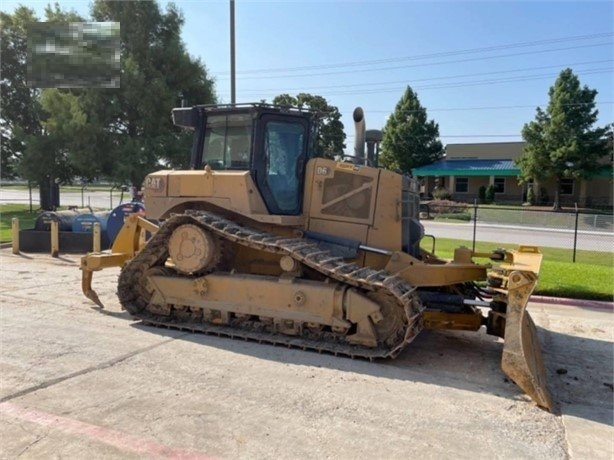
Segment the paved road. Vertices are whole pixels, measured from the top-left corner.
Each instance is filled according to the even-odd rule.
[[[479,224],[476,234],[476,241],[494,242],[509,245],[525,244],[560,248],[573,249],[574,241],[573,232],[569,231],[516,227],[487,225]],[[60,200],[62,205],[82,206],[82,204],[96,208],[109,209],[120,204],[121,194],[116,190],[112,196],[109,191],[89,191],[85,190],[82,197],[81,192],[62,192]],[[472,224],[443,223],[431,221],[422,221],[427,233],[442,238],[462,239],[472,241],[473,237],[473,228]],[[614,233],[578,232],[577,249],[582,249],[609,252],[614,252]],[[29,195],[27,190],[0,189],[0,202],[11,202],[28,203]],[[35,189],[33,193],[34,208],[38,207],[38,193]],[[129,200],[129,196],[126,192],[123,197],[125,201]]]
[[[96,272],[94,283],[107,310],[100,312],[81,296],[78,257],[25,254],[18,257],[0,249],[1,286],[0,431],[3,458],[83,458],[85,452],[91,458],[316,458],[469,458],[612,459],[612,383],[614,315],[610,310],[531,304],[530,310],[539,328],[551,388],[560,416],[539,409],[514,385],[505,379],[499,367],[502,342],[484,334],[424,331],[395,361],[367,362],[236,340],[144,327],[120,309],[115,296],[117,269]]]

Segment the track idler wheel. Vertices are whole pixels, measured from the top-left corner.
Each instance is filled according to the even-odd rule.
[[[216,239],[212,234],[200,227],[193,224],[183,224],[176,228],[173,232],[169,240],[168,245],[169,254],[177,271],[184,274],[198,274],[215,267],[220,258],[220,248]]]
[[[377,292],[371,292],[366,295],[372,300],[379,304],[381,312],[382,318],[379,322],[374,325],[378,342],[391,347],[399,342],[404,335],[407,325],[407,319],[404,311],[398,304],[395,298],[391,295]]]

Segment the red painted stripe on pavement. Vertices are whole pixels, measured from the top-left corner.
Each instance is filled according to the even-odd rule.
[[[122,432],[57,415],[37,410],[24,408],[9,402],[2,402],[0,406],[0,411],[7,415],[24,421],[54,428],[72,434],[80,435],[117,448],[124,451],[129,451],[158,458],[166,458],[186,460],[210,460],[214,458],[203,454],[182,449],[171,448],[153,441],[133,436]]]
[[[574,299],[540,296],[532,295],[529,300],[529,302],[533,301],[533,302],[549,304],[581,307],[585,308],[604,309],[614,310],[614,302]]]

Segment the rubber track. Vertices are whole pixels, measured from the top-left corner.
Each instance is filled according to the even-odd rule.
[[[118,296],[123,307],[146,324],[195,332],[200,332],[273,344],[368,359],[396,357],[415,337],[422,328],[422,315],[423,307],[414,293],[414,288],[404,280],[383,270],[378,270],[350,263],[323,248],[315,241],[303,238],[288,238],[244,227],[209,212],[193,211],[184,214],[173,216],[165,222],[147,244],[121,271],[118,284]],[[196,224],[224,239],[258,250],[289,256],[329,278],[363,290],[387,294],[394,297],[405,313],[407,324],[403,335],[393,346],[372,348],[341,343],[338,337],[331,337],[327,340],[281,334],[274,334],[251,329],[192,322],[148,313],[138,287],[144,285],[142,277],[149,268],[163,265],[168,257],[167,242],[175,228],[186,223]]]

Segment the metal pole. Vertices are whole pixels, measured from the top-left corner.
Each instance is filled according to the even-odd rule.
[[[234,0],[230,0],[230,57],[231,61],[230,64],[231,98],[231,103],[234,104],[236,103],[236,96],[235,75],[236,71],[235,66],[235,9]]]
[[[573,251],[573,255],[572,260],[574,264],[576,261],[576,251],[577,245],[578,225],[578,219],[579,215],[578,210],[577,203],[575,203],[575,223],[574,236]]]
[[[474,209],[473,228],[473,247],[472,251],[475,252],[476,240],[476,234],[477,214],[478,207],[477,203],[477,199],[474,199]]]

